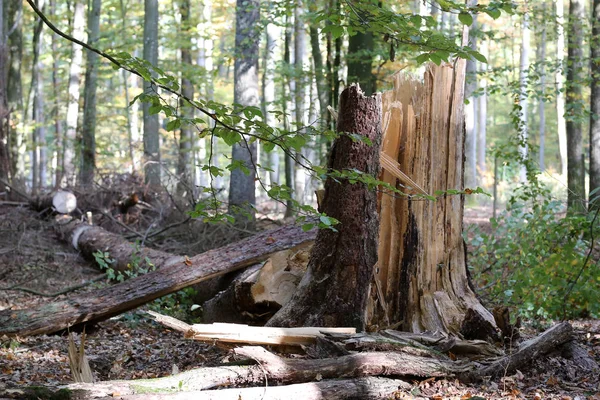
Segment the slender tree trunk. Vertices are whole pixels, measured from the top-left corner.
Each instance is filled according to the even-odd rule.
[[[235,41],[236,55],[234,69],[234,103],[239,104],[243,107],[250,106],[260,107],[258,83],[258,60],[260,36],[258,32],[260,15],[260,5],[259,0],[237,0],[236,11],[236,30]],[[255,230],[255,214],[254,209],[256,202],[255,192],[256,162],[256,144],[249,142],[248,138],[244,137],[242,142],[234,144],[232,151],[232,159],[245,164],[250,171],[247,175],[239,169],[235,169],[231,173],[229,197],[229,213],[235,217],[237,224],[245,226],[250,230]]]
[[[529,72],[530,35],[529,20],[529,16],[526,12],[522,18],[522,22],[521,33],[522,37],[520,53],[519,86],[519,104],[520,108],[519,141],[519,150],[523,163],[529,157],[528,132],[528,102],[527,87]],[[520,170],[520,179],[522,183],[527,181],[526,168],[524,163]]]
[[[568,58],[566,98],[569,115],[567,119],[567,147],[568,169],[567,173],[568,193],[568,209],[572,212],[585,211],[585,179],[582,135],[583,101],[582,97],[583,75],[583,22],[585,18],[583,0],[571,0],[569,14]]]
[[[134,137],[138,137],[137,126],[137,122],[138,102],[136,102],[130,106],[130,99],[128,78],[131,74],[123,69],[122,75],[125,99],[125,106],[124,110],[126,118],[127,127],[128,151],[131,164],[131,172],[134,173],[137,171],[137,167],[134,148]],[[122,24],[121,34],[125,35],[127,31],[127,19],[126,8],[123,0],[120,0],[120,8]],[[133,76],[133,82],[137,82],[137,77]]]
[[[340,221],[336,231],[325,229],[319,230],[315,244],[312,249],[308,268],[291,300],[268,322],[268,326],[352,326],[364,332],[366,326],[366,310],[370,284],[377,261],[377,244],[379,224],[376,193],[362,184],[353,184],[347,181],[338,182],[329,178],[325,185],[325,193],[322,209],[327,215]],[[373,145],[356,142],[344,134],[335,141],[329,163],[329,168],[336,170],[356,169],[377,178],[379,171],[379,153],[381,146],[381,96],[364,97],[357,85],[351,85],[341,95],[337,132],[353,132],[364,136],[372,141]]]
[[[33,93],[32,121],[34,128],[32,134],[32,192],[35,196],[42,187],[41,173],[45,168],[43,160],[41,160],[41,148],[45,139],[43,88],[43,78],[42,73],[43,69],[43,65],[40,57],[42,53],[43,37],[42,33],[44,24],[42,20],[38,18],[35,25],[33,39],[33,65],[31,86]],[[45,6],[44,0],[36,1],[36,5],[43,10]]]
[[[310,36],[312,55],[314,67],[317,93],[319,104],[321,123],[321,127],[326,123],[327,115],[327,107],[330,103],[328,101],[328,92],[325,77],[323,70],[324,69],[320,45],[319,33],[318,28],[311,23],[309,30]]]
[[[292,87],[291,83],[292,81],[289,75],[289,72],[291,68],[290,55],[290,46],[292,34],[288,18],[286,22],[285,31],[284,44],[283,61],[285,73],[282,82],[282,87],[284,111],[284,130],[289,132],[290,126],[287,115],[291,110],[291,101]],[[286,184],[290,189],[294,189],[294,161],[289,153],[285,153],[284,164],[285,180]],[[291,199],[288,199],[286,205],[285,218],[290,217],[294,215],[293,203]]]
[[[306,123],[306,118],[305,99],[307,83],[304,65],[304,60],[306,57],[306,36],[304,26],[304,5],[302,1],[295,2],[294,17],[294,79],[295,87],[294,96],[296,129],[303,134]],[[299,203],[303,203],[305,194],[307,174],[301,165],[296,164],[295,169],[295,178],[294,197]],[[301,158],[302,152],[298,152],[298,158]]]
[[[83,56],[81,46],[73,43],[72,48],[72,55],[69,73],[69,82],[68,91],[69,97],[66,118],[66,133],[64,145],[64,165],[61,185],[74,185],[75,181],[75,146],[77,134],[77,129],[79,109],[80,85],[80,76]],[[80,0],[76,0],[73,18],[73,30],[72,35],[79,40],[84,40],[84,27],[85,23],[84,8],[84,3]]]
[[[347,56],[348,74],[347,82],[351,83],[358,82],[367,95],[375,92],[375,77],[372,72],[373,53],[374,41],[372,32],[359,32],[349,38],[348,52]]]
[[[280,27],[275,24],[269,23],[266,28],[266,43],[263,79],[263,88],[264,110],[265,119],[268,126],[274,127],[277,123],[275,117],[271,112],[275,110],[274,104],[276,100],[275,72],[276,66],[275,57],[280,47],[278,43],[281,33]],[[269,153],[269,165],[272,170],[270,173],[270,183],[273,185],[279,185],[280,179],[280,153],[279,149],[275,148]]]
[[[7,182],[9,177],[8,133],[9,119],[8,96],[6,83],[8,74],[7,65],[8,56],[9,52],[7,30],[6,10],[7,5],[4,4],[4,0],[0,0],[0,181],[0,193],[5,194],[7,188],[3,182]]]
[[[198,45],[199,50],[197,63],[204,71],[204,79],[202,84],[201,91],[207,100],[214,100],[214,88],[212,75],[213,69],[213,41],[211,33],[212,19],[212,1],[205,0],[202,9],[202,15],[198,30],[199,34]],[[211,165],[219,168],[218,138],[212,137],[209,139],[197,139],[195,155],[196,164],[200,166],[209,162],[207,156],[211,158]],[[215,189],[220,190],[223,188],[223,177],[219,176],[213,178],[215,182],[210,182],[210,176],[198,166],[195,176],[196,185],[200,187],[206,187],[212,185]],[[214,121],[209,121],[210,128],[214,125]],[[209,147],[209,151],[207,153],[207,147]]]
[[[564,21],[564,2],[561,0],[556,0],[556,7],[557,41],[557,59],[558,67],[556,71],[556,88],[557,130],[559,145],[559,149],[561,164],[561,173],[564,179],[567,177],[567,139],[565,113],[564,77],[564,71],[567,67],[564,61],[565,44]]]
[[[65,140],[63,130],[63,125],[60,116],[59,108],[60,106],[59,98],[61,97],[59,85],[59,64],[58,39],[58,35],[52,32],[51,41],[51,47],[53,56],[52,75],[52,79],[53,95],[54,99],[53,104],[52,118],[54,119],[55,152],[56,168],[55,166],[53,186],[56,188],[60,187],[60,183],[63,176],[64,161],[63,159],[64,153],[63,149]],[[50,0],[50,12],[52,16],[56,16],[56,0]]]
[[[178,194],[181,196],[194,196],[194,192],[189,190],[193,185],[193,144],[195,137],[192,125],[185,124],[181,127],[180,131],[179,152],[178,157],[177,174],[180,181],[177,187]],[[179,4],[179,8],[181,19],[180,27],[183,40],[180,50],[182,69],[181,87],[183,95],[189,98],[193,98],[193,88],[192,83],[188,77],[190,67],[192,66],[192,58],[190,46],[191,37],[190,34],[191,23],[190,18],[190,0],[180,0]],[[188,103],[181,99],[180,106],[182,117],[187,118],[193,118],[193,110]]]
[[[23,3],[20,1],[11,1],[4,0],[4,27],[8,36],[7,39],[8,50],[6,64],[7,71],[5,71],[6,77],[5,82],[6,97],[8,105],[8,110],[12,110],[10,116],[10,122],[6,128],[7,153],[9,165],[9,175],[11,178],[20,177],[24,174],[24,162],[22,154],[24,153],[23,112],[23,101],[21,71],[23,52],[22,14]]]
[[[150,115],[150,103],[146,102],[143,105],[144,132],[143,130],[144,154],[144,166],[145,182],[151,186],[158,187],[161,183],[160,151],[159,124],[158,114]],[[158,64],[158,0],[145,0],[144,29],[144,45],[143,56],[146,61],[155,66]],[[149,82],[144,81],[144,91],[151,95],[155,90]]]
[[[477,114],[478,98],[472,96],[477,89],[478,82],[477,75],[477,62],[473,59],[468,59],[466,66],[465,97],[468,102],[465,106],[466,147],[466,161],[465,180],[467,187],[477,187]],[[469,45],[473,50],[477,50],[477,13],[473,17],[473,23],[469,29]],[[472,6],[474,2],[470,0],[469,5]]]
[[[545,103],[544,98],[545,100],[546,71],[545,67],[546,57],[547,38],[546,25],[542,23],[542,28],[539,49],[538,73],[540,78],[540,90],[542,95],[539,99],[538,109],[539,117],[539,163],[541,172],[545,170],[545,130],[546,126]],[[546,6],[545,2],[542,6],[542,14],[545,20],[546,16]]]
[[[486,169],[487,132],[487,103],[488,99],[487,92],[487,80],[485,75],[488,63],[478,63],[480,72],[482,73],[478,80],[479,86],[482,92],[477,99],[477,116],[477,164],[478,182],[482,182]],[[480,45],[480,52],[486,57],[488,57],[488,46],[487,41],[483,40]],[[482,24],[481,29],[483,30],[484,26]]]
[[[590,205],[595,207],[599,204],[600,192],[600,0],[593,0],[592,20],[591,53],[591,96],[590,101],[591,105],[590,128],[590,150],[589,148],[590,160],[589,177],[590,181],[589,186],[589,199]]]
[[[80,174],[80,183],[85,186],[89,186],[93,183],[96,165],[96,140],[95,136],[96,124],[96,103],[98,60],[98,55],[90,51],[86,51],[86,70],[84,92],[84,110],[82,130],[82,160]],[[93,47],[98,40],[100,35],[100,24],[101,0],[93,0],[91,9],[88,13],[88,30],[89,34],[88,41]]]

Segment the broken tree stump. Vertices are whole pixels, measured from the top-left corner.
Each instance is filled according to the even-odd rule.
[[[52,333],[79,324],[100,321],[132,309],[165,295],[195,284],[254,264],[281,250],[293,248],[314,240],[315,230],[305,232],[298,226],[285,226],[280,228],[264,232],[229,245],[206,252],[191,258],[176,256],[162,260],[162,265],[155,263],[158,269],[147,274],[138,276],[119,284],[71,298],[55,302],[43,304],[30,309],[20,310],[0,310],[0,335],[23,336]]]
[[[426,200],[421,197],[405,197],[381,192],[379,200],[380,224],[377,274],[375,295],[370,298],[368,309],[368,324],[375,330],[392,326],[411,332],[437,331],[459,336],[464,325],[470,334],[480,332],[471,324],[462,324],[469,312],[473,318],[469,321],[484,321],[493,329],[482,329],[481,339],[494,334],[495,324],[492,314],[482,305],[469,285],[467,274],[465,245],[462,236],[462,226],[464,197],[456,192],[464,189],[464,95],[465,61],[458,59],[452,64],[428,65],[422,81],[401,72],[394,77],[394,89],[383,94],[384,142],[382,152],[398,163],[398,167],[428,194],[438,196],[436,201]],[[416,191],[407,189],[411,184],[397,179],[390,169],[382,171],[381,180],[412,195]]]
[[[375,192],[362,183],[351,183],[348,179],[327,177],[321,211],[341,222],[335,230],[320,229],[312,249],[307,270],[291,300],[267,322],[269,326],[352,326],[364,331],[366,324],[365,316],[370,284],[377,259],[377,243],[379,223],[376,207],[377,199]],[[376,178],[379,173],[379,156],[381,140],[381,95],[365,97],[357,84],[344,89],[340,97],[340,106],[338,114],[337,129],[341,134],[333,144],[328,165],[328,171],[358,171]],[[353,139],[349,134],[362,136],[364,140]]]

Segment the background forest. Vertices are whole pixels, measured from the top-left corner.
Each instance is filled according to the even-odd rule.
[[[425,62],[452,62],[454,57],[467,58],[465,188],[481,187],[492,196],[468,196],[466,205],[493,216],[489,226],[472,228],[466,235],[471,250],[470,267],[488,302],[516,305],[526,316],[544,318],[600,314],[600,275],[593,250],[597,209],[592,204],[600,182],[600,129],[599,122],[597,25],[600,15],[591,15],[599,1],[545,1],[469,3],[414,1],[379,5],[375,2],[323,1],[275,1],[105,0],[30,0],[58,30],[103,52],[102,56],[52,32],[26,1],[0,0],[0,110],[1,126],[0,179],[17,190],[34,194],[60,187],[109,186],[126,177],[142,180],[151,191],[161,187],[181,200],[194,217],[237,224],[242,229],[255,230],[255,212],[273,219],[318,213],[315,194],[326,171],[322,168],[333,137],[337,99],[342,88],[356,80],[368,94],[389,88],[390,76],[401,69],[422,77]],[[464,26],[470,26],[469,46],[462,47]],[[320,214],[320,226],[333,226],[336,221]],[[359,180],[365,177],[351,174],[344,177]],[[11,190],[0,182],[0,192]]]

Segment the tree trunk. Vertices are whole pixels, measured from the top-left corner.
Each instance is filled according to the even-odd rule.
[[[40,58],[41,56],[43,41],[42,33],[44,24],[40,18],[37,18],[34,29],[33,40],[33,62],[32,75],[30,92],[33,91],[33,96],[32,119],[33,124],[31,152],[32,154],[32,194],[37,194],[41,188],[40,174],[43,168],[40,158],[42,142],[45,138],[43,90],[43,79],[42,72],[43,66]],[[44,9],[44,1],[37,0],[36,4],[40,9]]]
[[[277,52],[280,47],[279,43],[281,32],[281,28],[273,23],[269,23],[266,28],[266,42],[264,70],[263,77],[263,88],[264,114],[267,125],[272,127],[276,126],[277,122],[275,117],[272,111],[275,111],[276,92],[275,79],[276,61],[275,57]],[[272,170],[270,173],[270,181],[271,185],[279,185],[280,181],[280,149],[274,148],[269,155],[269,165]],[[275,211],[277,211],[279,203],[276,203],[276,207]]]
[[[143,102],[143,120],[144,124],[143,137],[144,147],[144,168],[145,182],[155,188],[160,186],[161,182],[160,151],[159,145],[160,141],[159,136],[159,121],[158,114],[151,115],[149,111],[151,103]],[[143,58],[151,64],[157,67],[158,61],[158,0],[144,0],[144,6],[145,10],[144,15],[144,41]],[[144,81],[144,90],[151,95],[155,89],[149,82]]]
[[[98,67],[98,55],[88,50],[86,53],[86,70],[84,92],[84,110],[82,130],[82,158],[80,174],[80,183],[84,186],[91,186],[93,183],[96,165],[96,99]],[[100,35],[100,24],[101,0],[92,0],[92,9],[88,11],[88,43],[95,47]]]
[[[539,163],[541,172],[545,170],[545,130],[546,126],[545,103],[546,70],[545,66],[546,58],[547,36],[546,25],[542,23],[542,29],[539,47],[539,64],[538,71],[540,82],[540,90],[542,94],[539,99],[538,109],[539,117]],[[545,20],[547,18],[546,9],[546,5],[545,2],[542,6],[542,14]]]
[[[520,179],[524,184],[527,180],[527,172],[525,163],[529,156],[528,131],[528,103],[527,86],[529,75],[530,30],[529,27],[529,17],[527,13],[522,16],[521,36],[520,62],[519,77],[519,104],[520,108],[519,115],[519,151],[521,158]]]
[[[337,181],[331,178],[326,181],[324,199],[321,205],[322,212],[340,221],[336,231],[329,229],[321,229],[311,253],[308,269],[292,299],[268,322],[269,326],[351,326],[363,331],[366,327],[365,314],[370,284],[377,259],[377,238],[379,221],[376,209],[376,193],[360,183],[352,184],[346,180]],[[371,176],[377,176],[379,172],[379,152],[381,144],[381,96],[365,97],[357,85],[351,85],[341,95],[337,129],[339,133],[348,132],[360,134],[374,143],[370,146],[362,142],[355,142],[346,135],[340,136],[334,144],[328,166],[330,170],[342,171],[355,169]]]
[[[9,176],[13,179],[17,177],[22,177],[24,173],[24,161],[22,155],[24,151],[23,114],[23,101],[21,71],[23,52],[23,34],[22,30],[23,20],[22,13],[24,4],[20,1],[8,1],[4,0],[4,9],[9,15],[3,14],[5,34],[8,33],[8,47],[7,58],[4,65],[8,70],[3,72],[7,77],[5,90],[8,104],[8,110],[12,110],[10,117],[11,123],[5,127],[5,138],[8,148],[4,150],[8,158],[9,166]],[[6,31],[11,28],[10,32]]]
[[[321,126],[325,126],[327,118],[328,94],[327,86],[324,73],[324,69],[321,50],[320,47],[320,41],[318,28],[311,23],[311,25],[309,29],[313,62],[314,66],[316,86],[320,112]],[[316,5],[316,3],[311,3],[312,5]],[[309,8],[313,11],[310,5]]]
[[[558,68],[556,68],[556,91],[557,131],[561,164],[561,174],[564,180],[567,178],[567,139],[565,113],[564,75],[564,71],[567,67],[564,61],[565,42],[564,23],[564,1],[556,1],[557,48],[556,46]]]
[[[59,186],[68,185],[74,185],[75,181],[75,145],[77,134],[77,128],[79,109],[80,85],[80,78],[82,62],[82,49],[80,45],[73,43],[72,48],[72,55],[69,73],[69,78],[68,91],[69,97],[66,118],[66,133],[64,145],[64,173]],[[77,0],[74,7],[73,24],[73,29],[72,36],[80,40],[84,40],[84,27],[85,23],[84,10],[84,4],[81,0]]]
[[[487,90],[487,79],[485,75],[487,71],[488,64],[479,62],[479,71],[482,73],[478,80],[479,86],[482,92],[477,100],[477,170],[478,182],[483,182],[486,171],[487,131],[487,103],[488,99]],[[488,49],[488,44],[486,40],[481,40],[480,47],[479,51],[486,57],[489,58]],[[485,26],[482,23],[480,29],[483,30]]]
[[[582,0],[570,0],[569,19],[567,82],[566,94],[568,114],[566,127],[567,131],[567,148],[568,168],[567,175],[568,197],[568,211],[573,212],[585,211],[585,180],[582,134],[582,120],[584,113],[584,107],[582,95],[582,87],[584,83],[583,68],[583,37],[584,5]]]
[[[236,28],[235,43],[236,55],[234,67],[234,103],[239,104],[243,107],[250,106],[260,107],[258,83],[258,62],[260,35],[258,34],[260,14],[260,5],[258,0],[237,0],[236,11]],[[255,214],[254,209],[256,202],[255,192],[256,162],[256,142],[250,143],[247,137],[243,137],[242,142],[234,144],[232,150],[232,160],[241,162],[251,171],[246,175],[240,168],[231,171],[229,198],[229,213],[235,217],[237,224],[251,230],[255,230]]]
[[[466,149],[466,158],[465,179],[467,187],[476,187],[477,185],[477,127],[477,114],[478,99],[473,95],[476,90],[478,85],[477,68],[477,62],[473,59],[468,59],[466,67],[465,92],[465,97],[468,101],[464,109],[465,113],[466,139],[465,143]],[[477,35],[473,34],[477,31],[477,14],[473,14],[473,23],[469,29],[469,45],[473,50],[477,50]],[[469,5],[474,6],[477,2],[470,0]]]
[[[590,101],[591,105],[590,128],[590,144],[589,155],[590,153],[589,184],[589,201],[591,206],[597,207],[600,203],[599,199],[600,193],[600,0],[593,0],[592,29],[592,35],[590,39],[591,55],[591,94]]]
[[[63,159],[64,153],[63,149],[65,140],[63,132],[63,126],[62,121],[60,118],[60,108],[59,104],[60,92],[58,80],[59,80],[59,54],[57,45],[58,43],[58,35],[52,31],[51,42],[51,48],[53,56],[52,71],[53,105],[52,117],[54,120],[54,130],[55,144],[54,157],[56,161],[56,167],[54,171],[53,186],[54,188],[58,188],[62,179],[63,173],[64,163]],[[50,0],[50,12],[52,17],[57,16],[56,7],[56,0]]]
[[[367,95],[374,93],[376,89],[375,81],[375,77],[372,72],[374,42],[373,33],[369,31],[365,32],[359,32],[349,38],[347,58],[348,70],[347,84],[359,83]]]
[[[8,189],[2,182],[8,182],[9,172],[8,137],[8,131],[10,116],[7,99],[8,95],[6,83],[7,81],[8,71],[6,67],[9,52],[7,31],[8,27],[6,26],[8,22],[6,17],[8,8],[4,3],[4,0],[0,0],[0,193],[4,194]]]
[[[24,310],[9,310],[0,311],[0,334],[24,336],[56,332],[70,327],[74,325],[100,321],[132,309],[165,295],[206,280],[249,266],[266,259],[269,255],[279,251],[298,246],[313,240],[315,235],[314,231],[305,232],[298,226],[286,226],[273,230],[264,232],[238,242],[200,254],[190,259],[184,256],[176,256],[150,249],[138,250],[137,255],[148,258],[157,270],[130,279],[122,283],[82,295]],[[66,217],[60,227],[63,237],[67,238],[88,258],[96,251],[108,251],[112,257],[130,261],[134,251],[134,246],[97,227],[90,226]]]
[[[304,61],[306,57],[306,39],[304,15],[304,1],[296,1],[294,11],[294,72],[293,76],[294,86],[294,117],[295,126],[292,130],[298,130],[299,133],[304,133],[306,124],[306,110],[305,97],[308,84],[308,80],[306,79]],[[294,198],[299,204],[304,204],[304,197],[306,186],[307,172],[298,162],[295,166],[294,189]],[[302,151],[299,150],[297,158],[301,158]]]
[[[283,128],[286,132],[290,130],[290,123],[286,115],[291,112],[291,105],[292,81],[288,71],[291,69],[290,56],[290,45],[292,34],[289,22],[289,17],[287,17],[285,25],[283,59],[284,71],[282,82],[283,105],[284,117]],[[294,161],[290,154],[284,153],[284,167],[285,183],[292,191],[294,188]],[[293,202],[291,198],[286,203],[286,208],[284,217],[288,218],[294,215]],[[285,95],[289,92],[289,96]]]
[[[177,170],[178,179],[177,190],[179,196],[194,196],[192,188],[194,183],[193,176],[193,144],[195,137],[192,124],[182,124],[180,131],[179,148]],[[181,83],[182,93],[185,97],[193,99],[193,88],[192,83],[188,77],[190,69],[192,65],[192,58],[190,46],[191,35],[190,34],[191,25],[190,16],[190,0],[180,0],[179,5],[179,9],[181,17],[180,32],[185,40],[182,41],[180,50],[182,67],[181,77]],[[180,104],[181,116],[185,118],[193,118],[193,108],[184,100],[180,98]]]
[[[399,326],[401,330],[416,332],[435,331],[458,334],[468,311],[472,310],[488,323],[495,324],[492,315],[482,306],[470,287],[467,277],[464,242],[462,237],[463,197],[456,195],[441,196],[436,202],[392,197],[382,192],[379,203],[381,223],[379,238],[379,254],[377,282],[377,293],[369,307],[370,323],[373,327]],[[423,84],[400,75],[395,78],[394,90],[383,94],[383,120],[387,122],[383,152],[399,162],[400,168],[428,193],[433,194],[437,191],[459,190],[463,188],[464,124],[463,103],[465,71],[465,60],[459,60],[454,67],[447,65],[428,67]],[[397,186],[396,178],[384,169],[381,180]]]

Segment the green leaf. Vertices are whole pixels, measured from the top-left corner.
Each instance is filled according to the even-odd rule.
[[[154,115],[159,113],[162,109],[162,106],[158,105],[159,104],[155,104],[151,106],[150,106],[148,110],[148,112],[150,115]]]
[[[430,54],[428,53],[424,53],[418,56],[417,56],[416,60],[418,64],[421,64],[429,60],[430,58]]]
[[[175,119],[170,121],[169,121],[166,126],[166,130],[170,132],[180,128],[181,126],[181,120],[179,119]]]
[[[303,225],[301,226],[303,227],[301,227],[304,232],[306,232],[314,228],[314,224],[312,223],[308,223]]]
[[[474,51],[470,53],[476,60],[483,63],[487,63],[488,62],[485,56],[478,52]]]
[[[439,66],[440,65],[442,60],[441,59],[437,54],[433,53],[429,55],[431,56],[430,57],[431,61],[435,63],[435,64]]]
[[[459,21],[463,24],[467,26],[471,26],[473,23],[473,18],[470,13],[466,12],[461,12],[458,17]]]
[[[241,141],[241,136],[238,132],[232,131],[228,129],[224,129],[220,131],[220,135],[219,136],[224,140],[227,145],[232,146],[232,145]]]
[[[497,9],[488,9],[484,11],[488,14],[488,15],[494,19],[496,19],[500,17],[501,15],[501,11]]]

